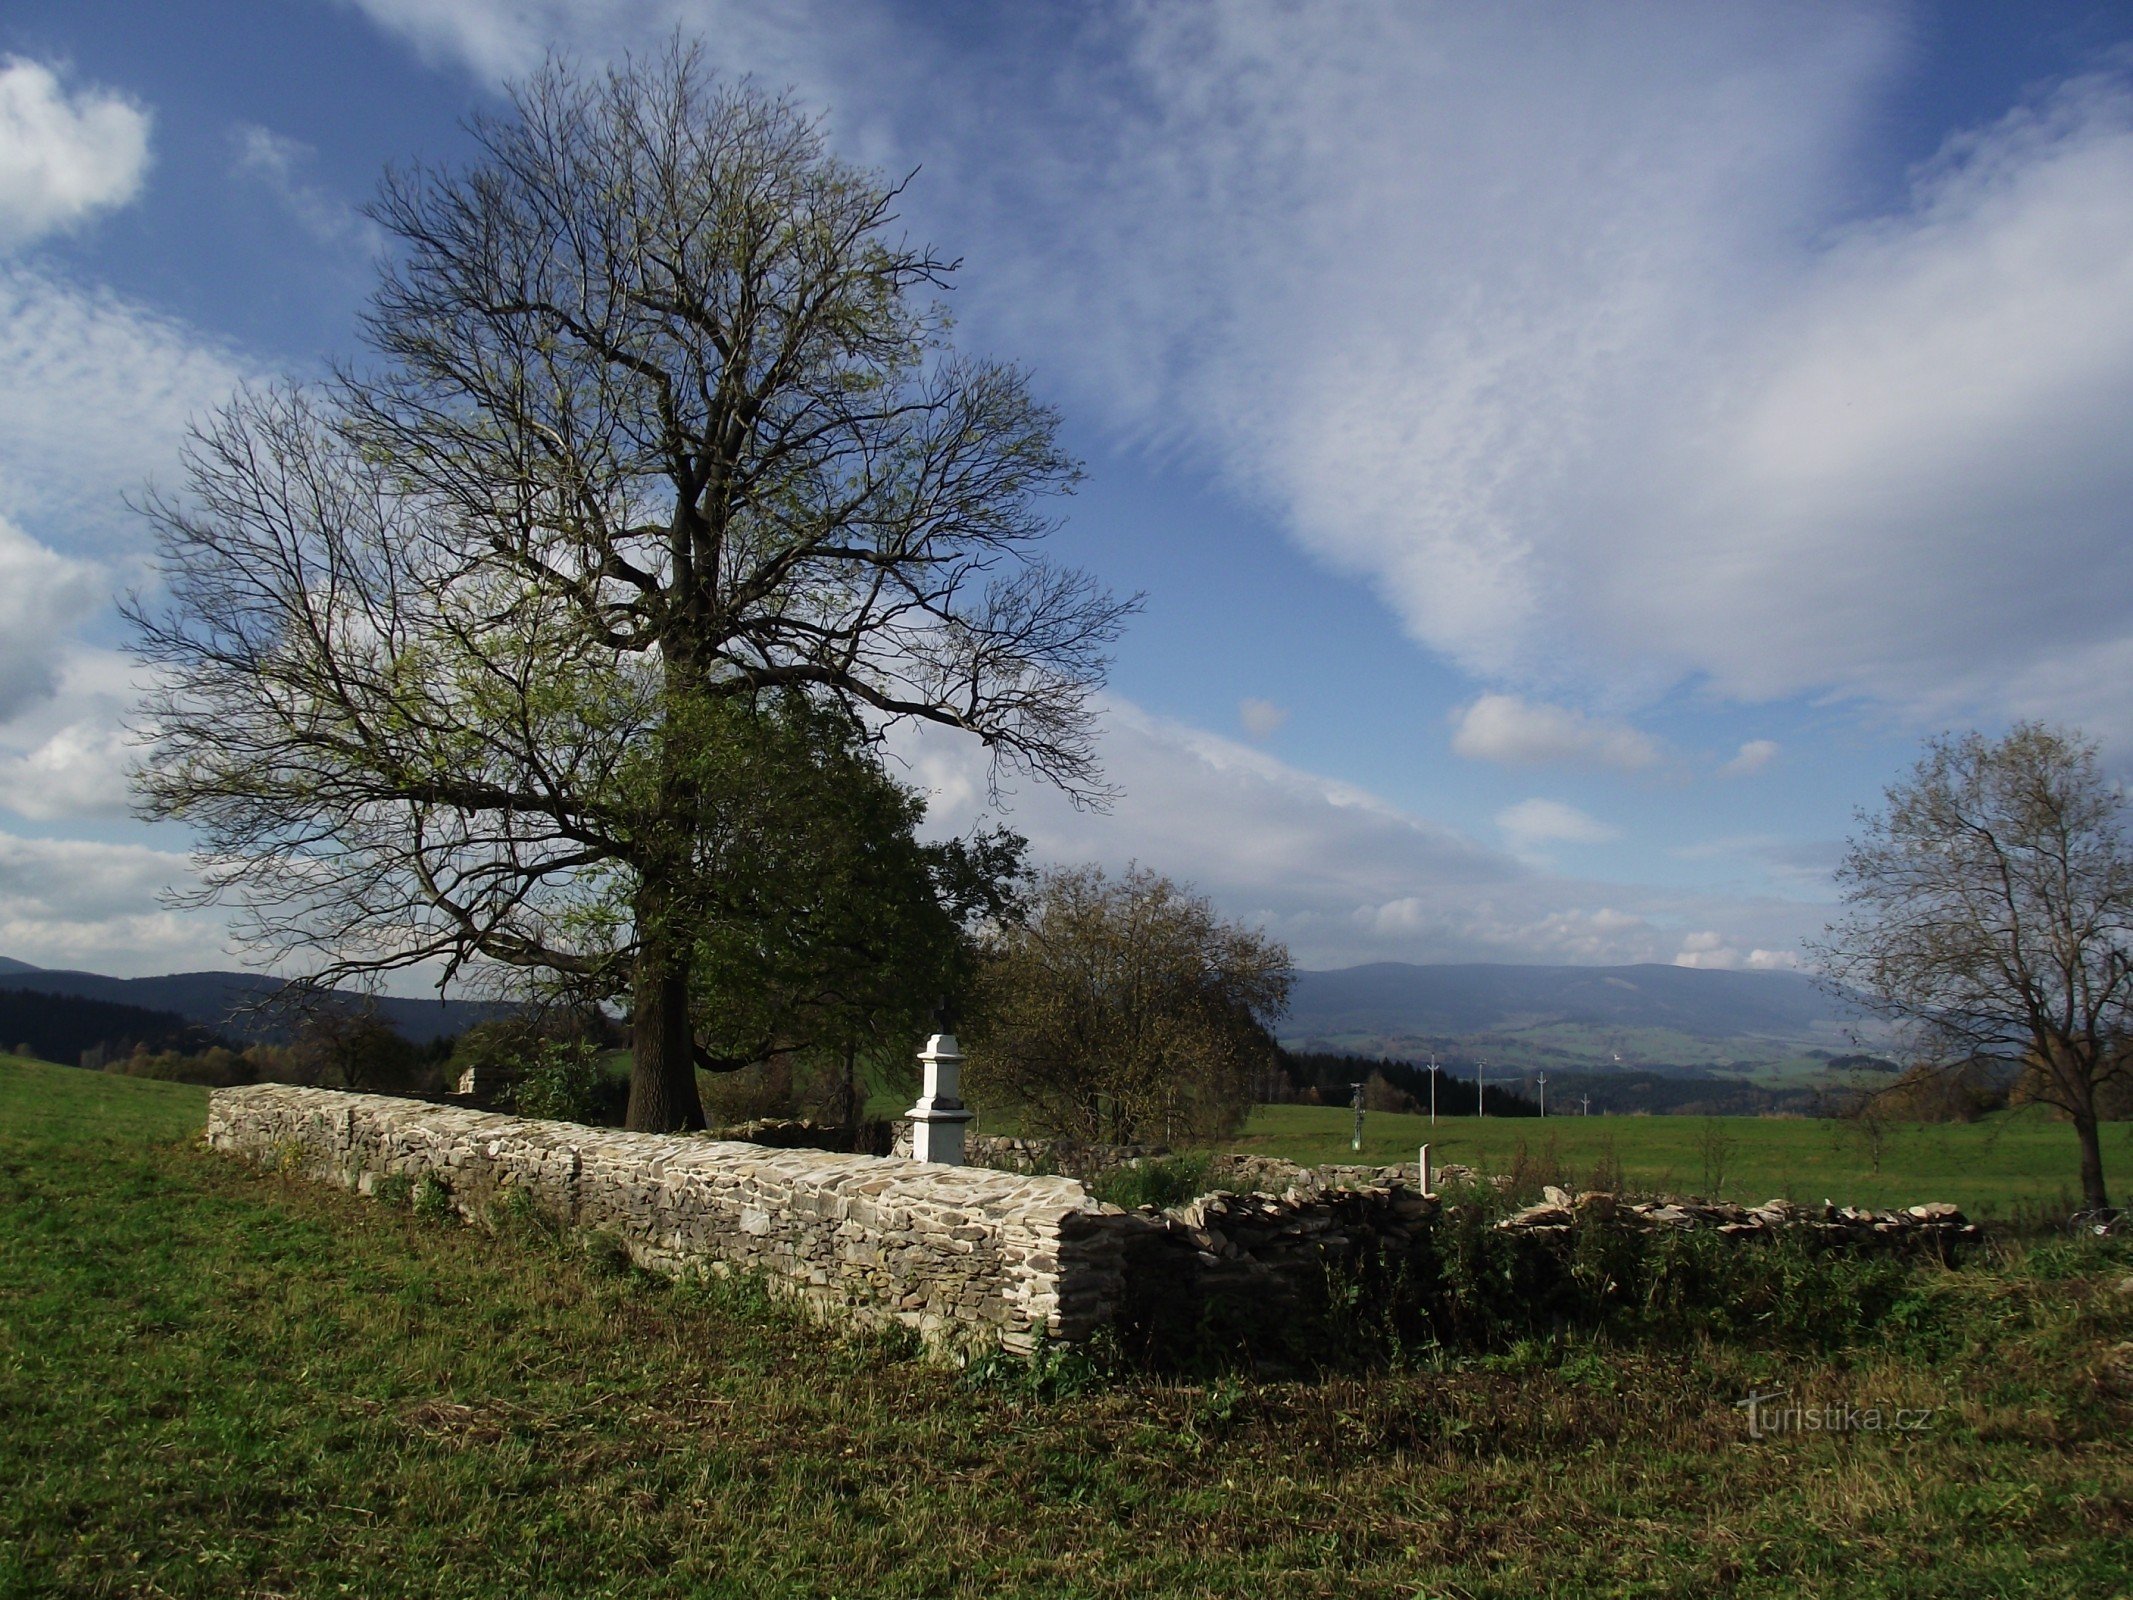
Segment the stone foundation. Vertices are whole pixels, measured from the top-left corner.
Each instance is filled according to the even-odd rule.
[[[690,1138],[633,1134],[285,1084],[217,1090],[211,1095],[206,1140],[217,1149],[366,1192],[389,1173],[438,1181],[457,1210],[471,1217],[516,1189],[566,1227],[613,1235],[638,1264],[657,1270],[756,1270],[826,1309],[866,1324],[902,1323],[937,1347],[992,1341],[1026,1352],[1044,1337],[1079,1340],[1113,1318],[1122,1284],[1124,1255],[1116,1208],[1101,1207],[1071,1180]]]

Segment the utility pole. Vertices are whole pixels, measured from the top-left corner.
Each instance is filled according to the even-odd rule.
[[[1365,1090],[1365,1082],[1355,1082],[1352,1086],[1352,1104],[1354,1111],[1354,1121],[1351,1147],[1354,1152],[1361,1152],[1362,1143],[1365,1108],[1364,1104]]]
[[[1583,1115],[1589,1116],[1589,1102],[1590,1098],[1589,1094],[1584,1094],[1580,1097]]]
[[[1485,1060],[1477,1060],[1477,1117],[1485,1117]]]
[[[1539,1090],[1540,1119],[1545,1119],[1545,1089],[1546,1077],[1545,1072],[1541,1071],[1537,1075]]]
[[[1428,1066],[1431,1081],[1430,1102],[1430,1122],[1433,1127],[1437,1120],[1437,1080],[1440,1069],[1433,1051]]]

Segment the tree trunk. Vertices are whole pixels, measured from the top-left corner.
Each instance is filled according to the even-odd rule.
[[[648,878],[638,895],[636,910],[639,947],[633,989],[633,1067],[625,1127],[631,1131],[663,1133],[702,1130],[706,1124],[695,1076],[693,1032],[689,1012],[689,972],[687,957],[668,933],[662,892]]]
[[[2093,1111],[2075,1114],[2074,1124],[2081,1151],[2081,1175],[2085,1207],[2089,1209],[2108,1209],[2110,1204],[2105,1183],[2101,1156],[2099,1123]]]

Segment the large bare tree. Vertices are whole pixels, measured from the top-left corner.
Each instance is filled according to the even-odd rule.
[[[907,717],[968,730],[1007,769],[1100,798],[1089,701],[1130,602],[1040,558],[1047,499],[1076,476],[1021,372],[954,352],[936,298],[957,265],[898,232],[898,185],[835,159],[811,120],[782,98],[716,83],[679,43],[659,58],[594,77],[554,62],[512,92],[510,114],[474,123],[474,165],[389,173],[372,214],[398,244],[364,322],[374,356],[319,390],[248,393],[195,432],[185,491],[149,503],[161,546],[162,594],[131,608],[142,656],[160,669],[143,721],[157,740],[139,778],[144,811],[195,827],[207,896],[239,904],[247,933],[275,955],[309,954],[320,982],[437,960],[531,974],[630,1005],[636,1046],[628,1125],[656,1131],[701,1125],[691,993],[701,919],[745,905],[773,920],[776,876],[779,820],[755,771],[792,744],[778,730],[834,713],[869,735]]]
[[[1831,983],[1907,1029],[1921,1061],[1948,1071],[1970,1070],[1981,1057],[2020,1064],[2034,1097],[2068,1116],[2079,1141],[2082,1192],[2089,1207],[2108,1208],[2099,1129],[2099,1096],[2127,1070],[2127,1028],[2133,1017],[2133,855],[2123,830],[2124,794],[2101,772],[2095,745],[2073,734],[2026,722],[1995,741],[1974,733],[1930,742],[1912,774],[1887,790],[1886,809],[1863,820],[1837,875],[1850,911],[1815,948]]]

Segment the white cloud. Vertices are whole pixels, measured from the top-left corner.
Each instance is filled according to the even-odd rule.
[[[100,211],[130,202],[138,193],[148,165],[150,116],[132,101],[109,90],[82,88],[69,92],[56,71],[42,63],[12,56],[0,59],[0,249],[18,247],[78,225]]]
[[[97,569],[54,553],[0,516],[0,725],[53,694],[57,685],[59,657],[66,634],[95,610],[108,594],[108,585]]]
[[[1679,966],[1716,970],[1799,971],[1803,964],[1798,952],[1788,949],[1750,948],[1744,951],[1716,931],[1705,930],[1687,935],[1671,964]]]
[[[1417,639],[1484,680],[1597,703],[1634,703],[1685,682],[1748,700],[1835,689],[1933,724],[1998,712],[2076,717],[2133,744],[2133,715],[2104,672],[2133,652],[2133,627],[2112,600],[2133,584],[2133,543],[2121,537],[2133,470],[2118,421],[2133,408],[2133,92],[2117,74],[2070,82],[2001,120],[1957,136],[1880,215],[1858,216],[1863,152],[1916,57],[1902,12],[1689,2],[1568,24],[1521,7],[1408,7],[1362,0],[1101,6],[947,39],[908,11],[746,7],[713,0],[358,0],[381,27],[486,74],[526,70],[551,40],[595,56],[654,46],[676,25],[706,37],[718,61],[833,107],[840,149],[922,176],[907,210],[972,260],[958,303],[974,341],[1033,359],[1082,416],[1159,450],[1195,457],[1285,520],[1302,546],[1372,583]]]
[[[1040,862],[1096,861],[1115,869],[1135,860],[1200,887],[1229,915],[1248,918],[1287,942],[1300,965],[1319,968],[1370,960],[1601,962],[1665,961],[1678,946],[1684,927],[1724,926],[1748,943],[1778,948],[1822,927],[1827,907],[1763,895],[1714,895],[1580,881],[1482,844],[1365,791],[1282,762],[1248,745],[1160,718],[1113,699],[1101,748],[1107,771],[1125,792],[1111,815],[1076,812],[1048,790],[1018,794],[1000,820],[1028,836]],[[933,796],[929,827],[959,832],[986,816],[982,753],[968,740],[937,730],[903,730],[891,742],[906,764],[905,776]]]
[[[44,967],[86,969],[124,976],[230,966],[224,921],[219,915],[161,909],[158,899],[165,888],[193,883],[186,857],[144,846],[73,840],[26,839],[0,832],[0,953]]]
[[[1523,854],[1552,843],[1595,844],[1618,839],[1620,831],[1571,805],[1539,797],[1519,801],[1496,814],[1495,822],[1516,849]]]
[[[0,730],[0,805],[22,817],[42,822],[115,819],[131,813],[130,766],[137,754],[126,727],[144,670],[116,651],[53,645],[48,653],[56,681],[50,698],[22,712]]]
[[[245,373],[241,357],[196,330],[115,295],[71,287],[19,265],[0,270],[0,421],[0,511],[35,532],[64,529],[69,548],[138,549],[146,532],[124,503],[152,479],[173,487],[186,421],[229,395]]]
[[[1751,775],[1765,768],[1780,752],[1779,743],[1768,739],[1754,739],[1742,743],[1735,755],[1719,768],[1720,776],[1739,777]]]
[[[1651,8],[1623,26],[1558,27],[1523,9],[1234,3],[1113,13],[1043,72],[983,87],[952,137],[973,149],[948,178],[974,262],[969,305],[993,343],[1035,354],[1122,435],[1197,456],[1287,521],[1301,545],[1371,582],[1416,638],[1479,677],[1631,704],[1684,682],[1746,700],[1836,689],[1929,723],[2016,710],[2107,718],[2133,742],[2133,716],[2091,670],[2133,639],[2119,596],[2133,583],[2133,544],[2122,536],[2133,471],[2120,420],[2133,410],[2133,95],[2122,76],[2087,77],[1951,144],[1883,214],[1857,221],[1859,156],[1911,56],[1898,13],[1697,4]]]
[[[1558,764],[1637,770],[1654,764],[1662,754],[1656,740],[1623,722],[1589,717],[1566,707],[1500,693],[1483,695],[1457,713],[1451,748],[1466,758],[1523,766]]]
[[[317,244],[333,249],[353,250],[366,257],[381,254],[385,244],[383,231],[349,204],[324,192],[306,176],[317,155],[310,145],[255,124],[241,124],[231,132],[238,175],[263,187]]]
[[[1290,714],[1286,709],[1271,701],[1247,697],[1239,702],[1239,719],[1247,734],[1253,738],[1262,740],[1270,737],[1288,722]]]

